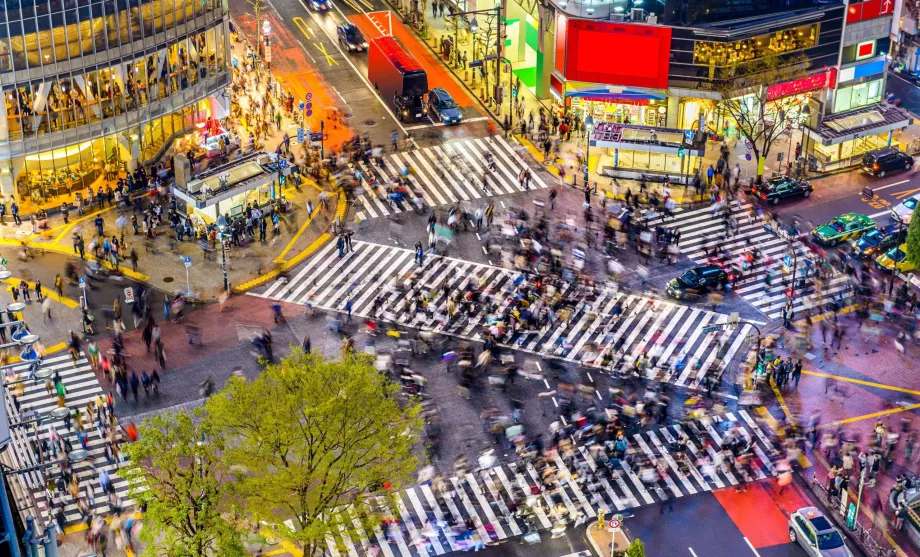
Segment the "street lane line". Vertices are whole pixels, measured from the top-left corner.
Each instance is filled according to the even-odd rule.
[[[688,547],[688,549],[692,557],[698,557],[696,553],[694,551],[692,547]]]
[[[760,557],[760,555],[749,540],[745,536],[744,540],[750,548],[756,557]]]
[[[871,189],[875,192],[879,191],[909,182],[909,180],[903,180],[898,182],[897,182],[880,187],[875,188]]]

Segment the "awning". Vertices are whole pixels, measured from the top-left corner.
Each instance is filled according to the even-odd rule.
[[[666,92],[657,90],[598,84],[590,84],[567,82],[565,88],[565,96],[569,97],[610,102],[617,102],[635,104],[648,104],[652,101],[666,101]]]
[[[808,136],[825,146],[835,145],[863,137],[884,133],[909,126],[914,122],[908,110],[883,102],[853,110],[824,117],[817,130],[806,126],[805,130]]]

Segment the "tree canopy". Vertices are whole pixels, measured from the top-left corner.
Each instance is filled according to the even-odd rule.
[[[201,409],[194,412],[165,413],[149,418],[140,426],[138,440],[124,446],[129,459],[124,476],[130,481],[130,495],[140,505],[146,505],[145,524],[140,536],[146,545],[144,555],[151,557],[199,557],[205,555],[220,555],[224,557],[242,557],[247,555],[238,530],[226,517],[230,515],[229,487],[232,475],[222,455],[225,447],[220,436],[212,427]]]
[[[365,355],[349,355],[342,361],[333,361],[299,351],[267,367],[253,382],[233,377],[222,392],[208,399],[206,407],[209,419],[226,444],[223,459],[227,465],[241,471],[233,484],[244,508],[253,518],[280,525],[290,518],[297,528],[281,527],[284,536],[303,547],[307,554],[317,554],[333,533],[372,528],[386,511],[384,495],[413,480],[421,457],[415,446],[421,431],[420,404],[401,405],[398,396],[401,388],[379,373]]]
[[[906,241],[907,246],[906,257],[907,261],[915,266],[915,267],[920,268],[920,223],[920,218],[916,219],[912,219],[908,227]]]

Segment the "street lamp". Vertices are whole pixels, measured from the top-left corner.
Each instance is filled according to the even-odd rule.
[[[220,233],[220,242],[222,250],[222,269],[224,290],[229,291],[226,263],[226,253],[224,241],[224,235],[228,225],[227,218],[223,215],[219,215],[217,219],[217,226]]]
[[[584,180],[586,187],[589,183],[590,148],[590,137],[594,122],[593,116],[591,114],[587,114],[584,120],[584,125],[586,137],[585,169],[584,170]]]
[[[474,16],[470,22],[470,27],[471,33],[475,34],[477,32],[478,28],[478,21]]]

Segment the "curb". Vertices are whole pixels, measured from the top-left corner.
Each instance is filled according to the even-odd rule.
[[[598,545],[591,534],[591,530],[594,525],[590,523],[585,530],[585,536],[588,542],[595,554],[599,557],[607,557],[607,556]]]

